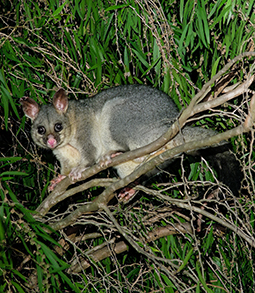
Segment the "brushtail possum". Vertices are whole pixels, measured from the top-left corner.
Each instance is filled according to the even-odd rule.
[[[32,99],[27,97],[22,97],[21,102],[25,115],[31,119],[33,123],[31,132],[34,142],[41,147],[51,149],[61,164],[61,175],[68,175],[75,180],[81,177],[81,172],[87,168],[98,162],[107,156],[121,152],[129,151],[146,145],[154,141],[167,131],[173,122],[177,119],[179,112],[176,106],[170,97],[164,93],[154,88],[143,85],[126,85],[107,89],[91,98],[78,101],[69,101],[65,92],[62,88],[56,92],[53,98],[53,104],[40,106]],[[215,134],[214,131],[197,127],[185,127],[172,141],[167,144],[169,148],[194,140],[198,140]],[[124,163],[115,167],[120,177],[124,177],[131,173],[140,163],[136,161]]]

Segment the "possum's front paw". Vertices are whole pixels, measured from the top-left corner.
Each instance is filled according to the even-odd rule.
[[[101,167],[107,167],[111,164],[112,160],[112,158],[113,158],[123,153],[121,152],[117,152],[115,153],[107,154],[101,157],[99,161],[100,168]]]
[[[56,177],[52,179],[48,188],[48,191],[53,191],[57,184],[63,180],[66,176],[64,175],[59,174],[58,177]]]
[[[88,170],[88,167],[84,168],[78,167],[74,167],[76,168],[73,168],[69,174],[69,178],[73,179],[72,180],[72,181],[79,180],[82,176],[82,172],[86,170],[87,168]]]
[[[99,163],[100,167],[106,167],[112,162],[111,157],[110,155],[106,155],[102,157],[101,157],[98,163]]]

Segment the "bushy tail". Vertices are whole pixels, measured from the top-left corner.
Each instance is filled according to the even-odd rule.
[[[167,144],[167,148],[170,149],[177,146],[193,141],[197,141],[199,142],[202,140],[215,135],[217,134],[217,132],[213,130],[200,127],[194,127],[186,126]],[[226,144],[228,142],[224,141],[223,141],[219,143],[218,144],[212,145],[212,147]],[[192,154],[196,154],[197,149],[196,149],[188,152],[188,153]],[[207,148],[211,146],[206,146],[201,149]]]
[[[216,171],[218,175],[218,179],[223,183],[229,187],[235,196],[238,196],[239,190],[241,186],[241,182],[244,176],[242,172],[240,163],[235,156],[229,149],[231,148],[230,144],[226,141],[221,141],[220,143],[205,147],[196,149],[191,151],[187,152],[189,155],[196,156],[202,156],[209,161]],[[217,134],[217,132],[212,130],[199,127],[188,127],[183,128],[181,132],[177,134],[175,138],[167,144],[167,148],[170,149],[176,146],[193,141],[200,141],[203,139],[213,136]]]

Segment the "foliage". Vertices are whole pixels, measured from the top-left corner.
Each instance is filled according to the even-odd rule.
[[[0,170],[1,197],[0,220],[0,292],[73,292],[175,292],[179,291],[200,292],[251,292],[255,291],[254,276],[254,252],[247,243],[232,231],[223,229],[205,217],[205,229],[199,234],[182,232],[178,235],[169,235],[148,243],[139,243],[138,239],[145,239],[150,230],[149,219],[156,226],[175,225],[195,216],[189,213],[181,213],[177,208],[170,213],[171,205],[158,197],[141,193],[139,200],[126,206],[114,205],[111,210],[122,227],[127,227],[134,232],[134,238],[146,252],[155,255],[155,260],[131,247],[120,255],[113,254],[97,264],[89,255],[95,247],[105,245],[110,247],[114,237],[120,239],[118,232],[103,212],[79,221],[80,243],[72,242],[64,231],[48,233],[47,226],[36,220],[33,212],[47,195],[47,185],[57,169],[57,165],[52,155],[36,148],[29,137],[29,125],[20,109],[19,98],[26,95],[30,96],[40,103],[47,103],[57,88],[62,87],[68,90],[72,99],[80,98],[84,95],[91,96],[105,88],[117,85],[138,83],[151,85],[163,90],[171,96],[180,109],[188,104],[195,93],[231,59],[244,51],[254,51],[255,18],[253,1],[234,0],[200,1],[146,1],[127,0],[119,1],[84,0],[62,1],[50,0],[42,1],[1,1],[0,44],[0,115],[1,119],[0,142],[1,161]],[[157,177],[153,183],[155,190],[162,190],[162,182],[167,181],[170,185],[170,190],[163,191],[165,195],[180,199],[191,192],[199,197],[217,183],[217,172],[202,160],[197,162],[182,157],[175,166],[177,171]],[[254,199],[253,162],[253,134],[237,138],[233,143],[236,154],[241,159],[247,175],[243,185],[243,195],[238,199],[231,197],[228,204],[221,197],[219,205],[222,213],[238,226],[242,220],[249,233],[254,232]],[[198,123],[221,131],[230,128],[239,122],[234,113],[235,105],[228,104],[223,110],[230,114],[227,120],[218,115],[205,116]],[[78,257],[90,259],[90,268],[73,275],[68,269]],[[59,205],[45,222],[53,218],[62,219],[63,206]],[[242,77],[246,74],[247,64],[244,60],[243,65],[236,68]],[[64,239],[69,245],[66,251],[57,250]],[[28,289],[34,280],[37,273],[36,287]],[[161,207],[164,203],[169,208],[168,214]],[[93,198],[97,195],[97,189],[90,191]],[[83,240],[83,233],[92,236]],[[75,208],[70,199],[70,210]],[[244,101],[242,111],[246,109]]]

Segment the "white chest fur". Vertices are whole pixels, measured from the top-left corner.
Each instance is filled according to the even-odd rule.
[[[69,144],[65,145],[65,146],[55,149],[53,152],[59,161],[61,165],[62,170],[61,171],[62,174],[67,175],[71,170],[73,168],[77,166],[78,166],[81,161],[81,155],[78,149],[74,147]]]

